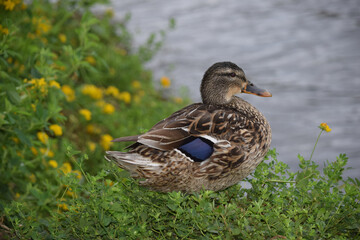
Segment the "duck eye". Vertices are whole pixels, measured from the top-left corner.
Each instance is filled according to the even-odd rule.
[[[230,74],[231,77],[235,77],[237,75],[233,72],[231,73]]]

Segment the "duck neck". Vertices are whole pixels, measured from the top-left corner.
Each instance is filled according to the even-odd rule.
[[[229,96],[229,94],[223,94],[228,92],[228,88],[223,84],[222,85],[220,81],[220,84],[217,85],[213,84],[206,85],[202,84],[200,91],[201,93],[201,97],[204,104],[219,105],[225,105],[229,104],[232,100],[232,96]]]

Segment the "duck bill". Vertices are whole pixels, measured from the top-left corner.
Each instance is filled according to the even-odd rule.
[[[251,94],[263,97],[272,97],[272,94],[268,91],[264,89],[259,88],[253,84],[251,83],[250,83],[241,91],[244,93]]]

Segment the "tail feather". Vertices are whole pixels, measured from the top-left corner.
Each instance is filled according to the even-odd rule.
[[[132,176],[139,176],[143,177],[142,174],[138,174],[144,172],[141,170],[150,170],[152,171],[157,170],[162,166],[160,165],[162,164],[153,162],[137,153],[127,153],[116,151],[107,151],[106,154],[105,158],[109,161],[114,161],[119,167],[124,169],[130,172]]]
[[[137,141],[139,136],[141,135],[136,135],[134,136],[129,136],[117,138],[112,140],[111,142],[124,142],[133,141]]]

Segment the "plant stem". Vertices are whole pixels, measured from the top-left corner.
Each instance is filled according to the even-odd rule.
[[[311,154],[310,157],[309,161],[311,161],[313,155],[316,147],[319,139],[321,135],[324,130],[321,130],[318,136],[313,149]]]
[[[270,182],[286,183],[296,183],[296,181],[294,181],[280,180],[269,179],[265,181]]]

